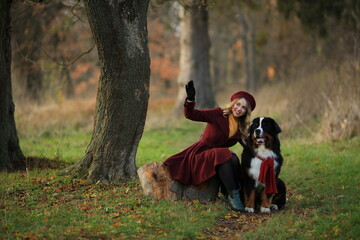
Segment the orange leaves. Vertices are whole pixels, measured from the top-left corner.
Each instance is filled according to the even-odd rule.
[[[169,80],[176,79],[177,76],[179,72],[179,69],[176,67],[174,62],[170,60],[168,56],[164,56],[160,57],[152,59],[151,64],[151,68],[152,74],[154,74],[161,78],[162,79]]]
[[[82,204],[79,204],[78,207],[80,207],[81,210],[86,212],[87,211],[88,211],[94,208],[94,205],[92,203],[86,202]]]
[[[30,240],[35,240],[39,239],[38,236],[34,235],[31,233],[27,234],[27,235],[25,239]]]
[[[125,225],[124,224],[120,222],[115,222],[110,225],[117,227]]]
[[[242,232],[246,232],[250,231],[254,229],[262,223],[268,220],[272,216],[268,214],[247,214],[235,212],[230,212],[221,219],[219,221],[214,228],[205,232],[206,236],[203,236],[204,239],[236,239],[236,237],[240,236]]]
[[[149,26],[149,47],[151,55],[151,71],[152,87],[156,86],[161,89],[165,89],[170,88],[171,82],[175,81],[177,77],[179,72],[178,61],[179,57],[178,38],[173,32],[165,30],[163,23],[159,22],[159,19],[151,19]]]
[[[236,219],[239,217],[237,216],[239,215],[230,213],[224,216],[226,217],[223,218],[228,219]]]
[[[189,220],[189,222],[196,222],[198,219],[194,217],[190,217]]]
[[[85,186],[91,184],[86,180],[80,180],[79,183],[79,185],[84,185]]]

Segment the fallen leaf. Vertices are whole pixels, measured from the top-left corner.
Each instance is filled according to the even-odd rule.
[[[189,222],[193,222],[197,221],[197,218],[193,217],[192,216],[189,220]]]
[[[117,227],[120,226],[123,226],[123,223],[119,222],[115,222],[110,225],[115,226]]]
[[[335,232],[334,233],[336,236],[339,235],[340,230],[338,225],[335,226],[331,229]]]
[[[238,218],[238,216],[234,214],[230,213],[228,214],[224,217],[225,219]]]
[[[86,180],[80,180],[79,183],[81,185],[87,185],[90,183]]]

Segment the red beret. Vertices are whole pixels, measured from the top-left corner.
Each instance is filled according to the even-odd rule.
[[[245,98],[249,103],[251,107],[252,112],[254,110],[256,106],[256,102],[254,98],[250,93],[244,91],[240,91],[235,93],[231,96],[231,101],[235,100],[233,99],[241,98]]]

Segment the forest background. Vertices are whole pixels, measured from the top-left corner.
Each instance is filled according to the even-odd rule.
[[[61,169],[80,160],[93,133],[100,72],[100,65],[96,45],[81,1],[14,1],[11,9],[12,83],[12,98],[16,106],[15,117],[20,144],[26,157],[26,171],[17,173],[1,173],[1,211],[4,215],[1,231],[9,238],[51,238],[60,234],[70,238],[129,238],[169,238],[201,238],[204,228],[212,225],[217,217],[225,215],[224,220],[232,219],[248,229],[262,222],[264,218],[274,217],[265,230],[274,229],[271,225],[287,222],[280,231],[283,239],[313,237],[350,239],[357,235],[358,207],[355,203],[358,196],[357,174],[360,121],[359,99],[360,93],[359,75],[360,67],[359,63],[360,5],[355,1],[281,1],[199,1],[201,6],[206,2],[208,17],[210,82],[216,105],[224,107],[233,91],[246,90],[254,94],[258,104],[251,117],[267,115],[274,118],[282,128],[281,136],[287,167],[283,174],[287,180],[290,200],[287,211],[277,216],[258,216],[224,213],[224,205],[220,203],[202,205],[197,202],[183,203],[155,202],[143,196],[138,182],[102,185],[58,175]],[[181,32],[181,18],[179,14],[185,1],[151,1],[147,12],[148,43],[151,61],[150,94],[145,129],[136,160],[137,166],[156,161],[161,161],[198,139],[202,129],[200,125],[190,124],[183,119],[178,99],[183,93],[184,82],[180,76],[185,70],[181,68]],[[216,239],[218,232],[204,233],[209,238]],[[72,219],[79,224],[73,226],[63,219]],[[309,230],[303,236],[299,230]],[[204,86],[198,85],[198,93]]]
[[[348,23],[330,16],[325,19],[319,13],[313,23],[304,26],[293,11],[287,19],[278,11],[279,7],[276,1],[252,1],[251,7],[246,1],[239,5],[226,0],[222,6],[214,2],[209,4],[210,67],[212,88],[216,97],[216,104],[223,107],[234,90],[248,90],[254,94],[258,103],[253,116],[264,115],[275,117],[282,127],[284,135],[306,137],[315,136],[317,140],[336,140],[350,138],[359,133],[359,23],[359,17],[355,18],[357,28],[351,28]],[[17,3],[12,9],[12,37],[13,59],[12,70],[13,92],[16,109],[16,122],[20,137],[36,134],[53,134],[60,129],[76,127],[88,131],[92,131],[97,84],[100,73],[96,48],[81,2],[69,4],[61,1],[51,1],[44,4],[29,4]],[[165,124],[173,113],[178,89],[177,78],[179,74],[179,39],[180,35],[179,2],[165,1],[152,1],[150,5],[148,16],[148,32],[151,61],[150,94],[147,127],[157,124]],[[255,76],[250,86],[245,72],[248,59],[247,49],[252,49],[251,59]],[[318,7],[309,5],[307,12]]]

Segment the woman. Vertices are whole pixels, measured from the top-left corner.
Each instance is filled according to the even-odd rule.
[[[217,108],[206,110],[200,110],[194,109],[195,105],[195,89],[191,80],[186,86],[187,97],[184,104],[184,113],[186,118],[195,121],[208,122],[200,140],[181,152],[168,158],[165,163],[168,167],[171,177],[187,185],[197,185],[209,179],[217,174],[229,193],[228,198],[231,208],[237,211],[244,211],[244,206],[240,199],[239,186],[240,163],[235,154],[232,154],[229,148],[239,142],[242,146],[247,135],[247,129],[250,123],[250,115],[256,106],[256,102],[252,95],[246,92],[242,91],[237,92],[231,96],[231,102],[225,109]]]

